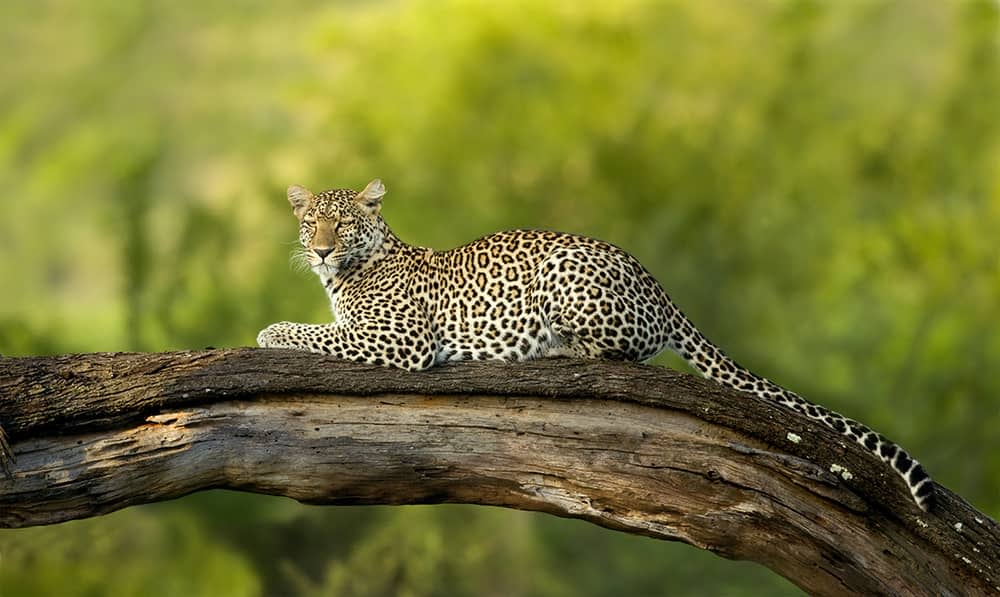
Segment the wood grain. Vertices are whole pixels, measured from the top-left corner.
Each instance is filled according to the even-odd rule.
[[[924,514],[911,501],[903,482],[861,448],[807,419],[776,406],[686,374],[637,364],[565,360],[522,363],[471,362],[414,373],[367,366],[295,351],[234,349],[150,354],[91,354],[0,359],[0,418],[16,456],[11,479],[0,479],[0,527],[48,524],[102,514],[131,505],[174,498],[207,488],[226,488],[289,497],[313,504],[422,504],[448,502],[503,506],[584,519],[615,530],[688,543],[728,558],[758,561],[815,595],[869,594],[966,595],[1000,593],[1000,526],[942,486],[936,511]],[[850,472],[850,480],[830,471],[833,464]]]

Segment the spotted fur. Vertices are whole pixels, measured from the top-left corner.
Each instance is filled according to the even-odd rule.
[[[929,511],[934,499],[933,484],[921,465],[905,451],[871,428],[814,404],[739,365],[706,339],[674,304],[653,276],[630,254],[613,245],[587,237],[548,231],[516,230],[496,233],[445,253],[408,245],[393,234],[379,213],[385,189],[377,179],[360,192],[339,188],[314,195],[302,187],[292,186],[287,194],[298,219],[304,258],[320,278],[330,300],[335,323],[318,325],[279,322],[261,331],[257,339],[259,346],[303,349],[361,362],[419,371],[447,361],[497,359],[514,361],[557,356],[643,361],[670,347],[703,375],[719,383],[783,405],[823,424],[859,443],[887,463],[905,480],[918,507]]]

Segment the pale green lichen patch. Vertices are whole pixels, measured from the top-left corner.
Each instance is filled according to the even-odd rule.
[[[839,474],[844,480],[849,480],[853,478],[853,474],[851,472],[841,465],[835,463],[830,465],[830,472],[835,474]]]

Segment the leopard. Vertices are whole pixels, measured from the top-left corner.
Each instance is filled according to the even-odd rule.
[[[325,325],[283,321],[269,325],[256,336],[259,347],[300,349],[362,363],[419,371],[449,362],[472,360],[524,361],[555,356],[644,362],[669,348],[699,373],[719,384],[782,406],[815,421],[860,444],[887,465],[905,482],[917,507],[930,512],[935,502],[935,487],[925,468],[904,449],[870,427],[811,402],[738,364],[702,334],[675,304],[652,274],[631,254],[613,244],[582,235],[543,230],[519,229],[494,233],[445,252],[408,244],[392,232],[381,213],[385,185],[375,178],[360,191],[342,188],[313,193],[299,184],[289,187],[286,195],[299,224],[300,257],[319,278],[329,300],[334,322]]]

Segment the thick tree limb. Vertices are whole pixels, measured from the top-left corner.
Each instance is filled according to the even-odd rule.
[[[617,530],[688,543],[729,558],[759,561],[814,594],[988,594],[1000,591],[1000,526],[941,486],[937,510],[927,515],[914,506],[901,480],[857,445],[789,411],[683,373],[633,364],[560,360],[512,364],[479,361],[414,373],[360,365],[293,351],[237,349],[155,354],[95,354],[0,360],[0,424],[5,426],[17,458],[11,479],[0,479],[0,527],[21,527],[93,516],[135,504],[173,498],[206,488],[230,488],[325,504],[406,504],[452,502],[496,505],[580,518]]]

